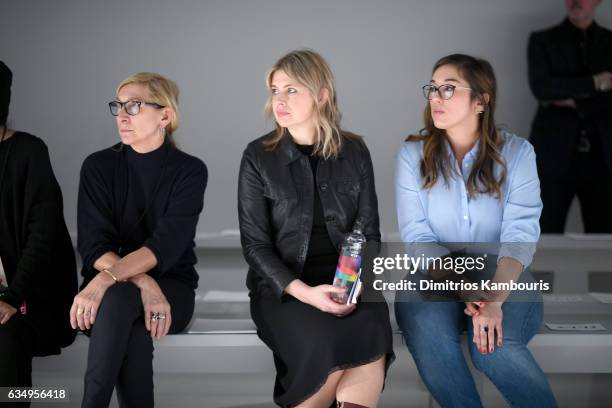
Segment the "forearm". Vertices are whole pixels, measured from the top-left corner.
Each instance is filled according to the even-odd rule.
[[[108,252],[98,258],[94,264],[95,269],[99,271],[108,271],[119,281],[125,281],[129,280],[138,286],[142,281],[146,273],[157,265],[157,259],[151,250],[146,247],[142,247],[121,258],[116,254],[112,252]]]
[[[493,283],[507,283],[511,281],[517,281],[523,270],[523,265],[516,259],[509,257],[503,257],[498,261],[496,272],[492,280]],[[493,301],[501,302],[504,303],[512,291],[506,290],[496,290]]]
[[[120,256],[113,252],[107,252],[98,258],[94,263],[94,268],[99,271],[103,271],[103,270],[111,267],[121,260]]]

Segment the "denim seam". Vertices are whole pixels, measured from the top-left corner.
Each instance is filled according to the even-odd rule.
[[[527,329],[529,319],[532,317],[532,313],[535,306],[535,302],[532,302],[526,314],[526,318],[523,320],[523,324],[521,330],[521,342],[526,345],[527,344],[526,333],[526,327]]]

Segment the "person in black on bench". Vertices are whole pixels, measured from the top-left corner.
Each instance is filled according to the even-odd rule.
[[[41,139],[25,132],[12,130],[7,127],[12,81],[12,71],[0,61],[0,387],[27,387],[32,385],[32,357],[59,354],[62,347],[66,347],[72,343],[76,333],[70,326],[68,312],[73,297],[77,291],[76,263],[72,243],[64,221],[62,193],[53,172],[47,147]],[[1,406],[26,407],[29,403],[5,403]]]
[[[193,249],[196,226],[202,207],[207,178],[207,168],[201,160],[177,149],[172,137],[178,126],[178,88],[174,82],[154,73],[140,73],[129,77],[119,85],[115,100],[109,103],[111,113],[116,119],[121,143],[90,155],[82,165],[78,203],[78,248],[83,260],[82,274],[84,278],[81,292],[75,297],[70,316],[73,326],[88,332],[90,339],[83,403],[84,407],[107,407],[116,384],[120,407],[152,407],[154,403],[152,361],[154,340],[167,334],[179,332],[187,326],[193,314],[198,275],[194,267],[197,260]]]
[[[331,295],[345,290],[332,285],[339,255],[338,248],[356,220],[361,220],[365,238],[377,248],[380,240],[379,219],[372,164],[369,152],[362,138],[341,130],[333,77],[329,66],[320,55],[310,50],[296,50],[282,57],[267,74],[268,95],[267,112],[276,119],[277,129],[249,143],[243,155],[239,175],[238,204],[242,248],[249,267],[247,282],[251,299],[251,314],[260,337],[273,352],[277,373],[273,399],[279,406],[329,407],[336,399],[342,407],[375,407],[380,396],[386,372],[394,358],[388,308],[384,300],[347,305],[332,300]]]

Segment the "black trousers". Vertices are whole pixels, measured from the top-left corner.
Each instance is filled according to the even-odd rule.
[[[35,332],[31,326],[27,318],[17,313],[6,323],[0,326],[0,386],[5,387],[15,386],[16,387],[28,387],[32,386],[32,379],[31,375],[34,340]],[[29,407],[31,403],[1,403],[1,407]]]
[[[153,341],[145,326],[143,317],[144,312],[139,289],[131,283],[127,282],[111,286],[105,294],[100,306],[96,321],[89,333],[90,341],[82,407],[108,407],[115,386],[120,407],[154,407],[153,376]],[[192,288],[184,283],[173,279],[160,279],[158,283],[171,307],[172,321],[169,333],[175,333],[184,329],[191,319],[194,309],[195,294]]]
[[[576,152],[575,156],[570,167],[570,172],[563,177],[541,179],[541,196],[543,203],[543,209],[540,221],[542,233],[564,233],[567,216],[573,199],[577,196],[580,204],[585,233],[612,233],[612,175],[605,164],[600,143],[593,143],[591,152]]]

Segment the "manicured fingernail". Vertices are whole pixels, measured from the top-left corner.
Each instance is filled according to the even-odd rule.
[[[486,353],[486,348],[483,347],[481,350],[482,353]]]
[[[493,347],[490,347],[490,348],[489,352],[492,353],[493,353],[494,350]]]
[[[502,341],[498,342],[498,347],[501,347],[502,346],[502,342],[500,342]]]

